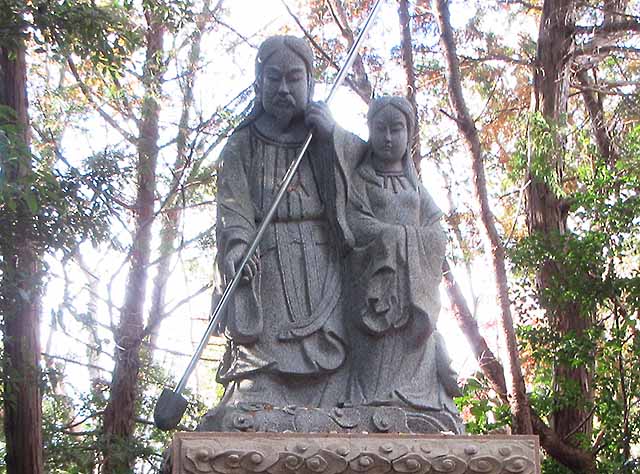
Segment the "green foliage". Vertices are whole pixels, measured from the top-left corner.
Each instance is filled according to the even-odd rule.
[[[129,15],[133,6],[129,0],[98,3],[88,0],[48,0],[30,1],[6,0],[0,10],[0,43],[10,45],[15,48],[20,40],[29,36],[37,43],[36,52],[48,52],[56,57],[72,54],[89,59],[102,71],[117,74],[124,60],[130,56],[134,46],[138,43],[141,34],[131,21]]]
[[[511,177],[514,182],[522,182],[529,172],[531,178],[546,183],[557,196],[563,196],[564,192],[558,176],[558,168],[565,160],[565,149],[559,140],[561,130],[558,125],[550,122],[541,113],[537,112],[526,115],[526,122],[522,124],[523,131],[522,138],[516,143],[516,149],[511,162]]]
[[[59,384],[65,382],[64,368],[60,366],[48,370],[43,398],[43,439],[46,455],[46,471],[55,474],[76,474],[93,472],[97,462],[96,455],[96,443],[99,427],[99,417],[105,405],[105,400],[99,390],[98,381],[93,381],[95,388],[73,399],[55,392]]]
[[[152,12],[163,25],[172,31],[176,31],[190,24],[193,24],[196,18],[196,14],[193,9],[193,2],[189,0],[165,0],[161,1],[155,0],[145,0],[142,2],[144,11]]]
[[[567,468],[563,466],[551,457],[545,457],[542,461],[541,469],[543,474],[572,474],[572,471]]]
[[[56,250],[71,251],[81,242],[88,239],[96,243],[108,237],[109,224],[113,213],[110,196],[114,192],[115,178],[121,174],[117,163],[105,155],[92,157],[81,170],[71,167],[65,172],[51,167],[36,156],[32,156],[23,150],[15,133],[4,127],[5,133],[0,128],[0,146],[5,146],[0,177],[0,245],[9,249],[18,238],[29,238],[39,253]],[[17,236],[18,223],[29,218],[28,235]],[[9,180],[6,174],[17,168],[21,170],[16,178]]]
[[[509,406],[501,403],[491,392],[483,382],[484,378],[480,372],[474,377],[468,378],[462,388],[463,395],[455,399],[456,404],[463,415],[465,422],[466,431],[470,434],[487,434],[502,429],[510,424],[511,418]]]
[[[53,474],[85,474],[94,471],[100,462],[99,454],[102,448],[101,427],[101,416],[107,402],[108,386],[105,380],[99,378],[90,380],[91,385],[88,391],[78,392],[73,398],[60,394],[61,388],[67,381],[67,375],[63,364],[49,367],[43,378],[43,432],[46,457],[46,472]],[[172,386],[174,382],[162,368],[146,359],[143,363],[140,382],[141,396],[138,401],[137,412],[136,436],[133,443],[113,447],[116,455],[132,454],[144,466],[144,472],[151,472],[152,469],[159,470],[165,448],[169,445],[172,434],[155,429],[151,424],[153,410],[157,395],[166,386]],[[185,394],[191,402],[183,420],[182,429],[194,429],[198,418],[205,409],[202,401],[188,391]]]
[[[532,404],[540,415],[547,416],[559,407],[581,406],[594,412],[594,433],[599,434],[597,442],[599,473],[631,472],[634,461],[630,456],[630,447],[640,443],[640,368],[636,362],[640,357],[640,340],[638,315],[640,310],[640,214],[640,127],[635,127],[623,137],[619,160],[612,166],[595,156],[588,164],[577,168],[582,185],[571,197],[569,230],[563,234],[536,235],[523,239],[511,249],[511,257],[524,286],[535,287],[534,277],[536,270],[546,265],[556,265],[564,271],[555,275],[549,287],[537,297],[548,308],[566,308],[576,304],[594,323],[583,334],[568,333],[560,337],[554,329],[553,314],[548,311],[546,319],[537,317],[535,312],[520,311],[521,321],[518,332],[524,353],[536,362],[532,365],[533,391],[530,396]],[[581,400],[578,387],[566,380],[552,378],[553,368],[559,364],[569,367],[593,367],[594,400]],[[545,463],[545,474],[567,472],[548,459]],[[589,447],[594,440],[582,439]]]
[[[603,95],[609,113],[619,117],[625,134],[620,160],[614,166],[599,161],[588,125],[566,130],[536,114],[521,114],[530,95],[530,68],[506,62],[463,59],[464,84],[485,102],[477,119],[488,158],[500,149],[502,161],[486,161],[489,183],[502,179],[500,167],[507,164],[511,180],[519,189],[531,177],[547,185],[570,209],[569,233],[535,235],[517,242],[510,250],[515,272],[514,292],[524,291],[523,299],[533,300],[534,272],[552,261],[564,270],[535,302],[518,308],[521,358],[531,388],[531,403],[543,418],[560,406],[580,405],[595,409],[595,432],[603,432],[598,445],[600,473],[621,473],[632,463],[624,447],[639,443],[638,308],[640,308],[638,189],[640,189],[640,130],[624,128],[637,119],[638,94],[627,94],[618,100]],[[30,53],[47,53],[47,58],[62,62],[72,55],[92,98],[129,132],[140,115],[140,59],[148,19],[159,20],[170,34],[165,37],[168,79],[158,97],[162,104],[161,163],[173,163],[169,142],[179,105],[166,99],[183,85],[180,42],[188,43],[196,18],[194,3],[188,0],[6,0],[0,10],[0,44],[15,47],[26,41]],[[115,218],[123,229],[130,229],[126,194],[135,192],[134,170],[125,164],[134,162],[135,145],[113,146],[82,161],[82,157],[70,157],[73,166],[52,146],[30,152],[15,138],[20,131],[7,125],[0,140],[0,243],[9,244],[22,236],[11,230],[17,221],[27,216],[29,233],[41,253],[62,250],[67,258],[81,242],[112,240],[110,248],[125,255],[130,241],[121,244],[113,231]],[[93,380],[87,393],[60,396],[56,380],[69,380],[63,366],[48,369],[45,379],[44,417],[47,473],[93,473],[101,449],[101,415],[110,388],[104,379]],[[433,12],[418,3],[412,6],[414,70],[418,76],[416,94],[422,126],[423,149],[442,150],[457,164],[462,144],[439,109],[448,110],[444,67]],[[511,36],[526,15],[518,6],[477,2],[459,3],[473,13],[465,29],[459,31],[460,55],[535,59],[538,43],[521,27],[516,41],[503,41],[503,36]],[[215,192],[216,165],[197,161],[211,152],[202,135],[216,135],[236,118],[236,105],[215,115],[211,122],[189,123],[190,136],[186,138],[194,146],[184,167],[160,171],[160,183],[178,189],[177,198],[165,201],[161,187],[156,191],[163,210],[200,206]],[[157,467],[168,436],[148,426],[151,410],[162,385],[173,385],[161,368],[144,359],[137,410],[136,442],[117,447],[121,454],[131,453],[149,468]],[[510,424],[509,408],[501,403],[478,375],[468,381],[458,402],[470,433],[488,433]],[[51,106],[33,124],[59,139],[68,123],[83,123],[89,103],[72,79],[73,85],[45,91]],[[401,51],[389,30],[384,33],[384,48],[374,47],[375,40],[361,54],[376,93],[407,90],[390,63],[401,61]],[[584,333],[558,336],[549,315],[540,315],[540,302],[553,309],[577,303],[594,322],[594,328]],[[327,2],[309,2],[319,42],[337,59],[344,52],[346,41],[324,23],[332,22]],[[594,367],[595,401],[580,399],[577,388],[567,381],[553,379],[553,367],[558,364]],[[371,2],[341,2],[352,27],[360,23]],[[230,38],[226,42],[257,44],[259,37],[238,38],[230,22],[230,29],[219,25],[207,25],[206,34],[219,28]],[[636,74],[621,64],[618,55],[602,58],[599,68],[626,70],[630,84]],[[452,168],[455,196],[466,185],[465,167]],[[215,239],[214,231],[199,235],[200,252],[210,252]],[[97,331],[97,322],[88,313],[75,315],[83,328]],[[18,180],[7,181],[7,173],[23,162],[28,170]],[[544,459],[544,474],[568,472],[550,459]],[[203,405],[192,407],[184,423],[191,429]],[[317,78],[329,78],[336,72],[326,64],[317,71]],[[226,86],[223,81],[202,86],[198,94]],[[509,9],[509,24],[496,22],[501,10]],[[475,215],[469,212],[464,225],[475,230]],[[225,43],[219,50],[235,56],[235,46]],[[580,192],[561,180],[560,167]],[[30,64],[43,60],[44,54],[31,54]],[[478,243],[462,248],[471,257]],[[521,130],[519,143],[512,142],[515,130]],[[463,203],[467,195],[465,190],[457,197]],[[203,70],[212,57],[203,57]],[[487,23],[500,24],[490,32]]]

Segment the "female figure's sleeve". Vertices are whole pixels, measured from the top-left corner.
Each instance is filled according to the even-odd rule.
[[[362,139],[336,125],[332,139],[334,151],[332,156],[334,160],[333,167],[333,190],[335,198],[332,200],[331,219],[336,228],[336,232],[341,244],[346,251],[355,245],[354,238],[350,226],[347,221],[347,209],[354,185],[356,167],[367,149],[367,145]]]
[[[420,195],[421,213],[421,219],[419,231],[420,242],[423,256],[429,274],[429,278],[433,281],[433,285],[437,288],[441,282],[442,276],[442,268],[445,258],[447,239],[446,234],[442,226],[441,221],[444,214],[438,207],[426,189],[421,186],[418,190]]]
[[[377,218],[368,198],[364,182],[356,173],[349,189],[349,197],[346,208],[346,220],[352,239],[352,245],[349,257],[351,292],[354,301],[359,307],[359,322],[365,331],[374,335],[382,335],[390,330],[404,326],[410,316],[408,308],[404,303],[404,279],[401,274],[402,256],[405,252],[406,230],[404,226],[385,223]]]
[[[419,188],[420,220],[412,224],[398,225],[384,222],[377,218],[368,198],[363,180],[356,173],[350,191],[346,214],[348,226],[353,238],[353,245],[349,261],[354,279],[353,295],[364,304],[362,322],[369,332],[381,334],[390,329],[404,326],[413,317],[419,330],[427,334],[432,333],[435,329],[441,305],[439,292],[446,241],[446,237],[439,221],[442,214],[424,188]]]

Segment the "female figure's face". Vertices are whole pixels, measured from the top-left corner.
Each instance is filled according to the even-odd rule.
[[[264,110],[283,126],[287,126],[293,118],[303,115],[307,105],[309,92],[306,66],[301,58],[288,48],[283,48],[268,58],[264,66],[262,78],[261,97]]]
[[[375,167],[380,171],[403,171],[402,160],[407,149],[408,143],[408,130],[406,118],[402,112],[395,107],[387,105],[376,114],[371,121],[370,126],[370,144],[372,148]]]

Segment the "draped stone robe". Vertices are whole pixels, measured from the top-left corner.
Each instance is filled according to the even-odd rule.
[[[460,394],[442,336],[435,330],[440,309],[439,287],[447,238],[439,222],[442,215],[425,188],[414,178],[410,180],[411,170],[405,162],[405,171],[398,173],[377,173],[373,168],[370,152],[364,144],[355,142],[347,134],[337,141],[336,148],[343,169],[348,169],[349,163],[360,163],[349,173],[343,197],[345,211],[340,220],[350,251],[348,255],[345,298],[349,309],[345,314],[351,357],[351,367],[346,400],[353,405],[393,405],[418,410],[445,410],[457,413],[451,397]],[[349,157],[343,153],[354,154],[360,158]]]
[[[265,403],[277,406],[334,406],[342,394],[336,373],[345,361],[345,345],[340,303],[342,284],[336,239],[329,220],[327,208],[334,195],[333,162],[321,145],[313,142],[280,205],[259,246],[259,271],[251,282],[241,282],[224,317],[229,344],[218,374],[218,380],[227,386],[227,400],[232,401]],[[249,244],[274,198],[285,172],[298,153],[301,144],[275,141],[265,136],[252,124],[239,129],[231,136],[222,153],[222,168],[218,181],[217,241],[220,263],[232,248]],[[228,282],[233,275],[223,275]]]

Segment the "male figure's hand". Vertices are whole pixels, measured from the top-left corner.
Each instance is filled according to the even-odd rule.
[[[319,138],[323,139],[327,139],[331,138],[335,127],[335,123],[328,106],[325,102],[313,102],[309,104],[305,113],[305,122],[308,127],[313,129],[314,134]]]
[[[246,245],[236,245],[228,252],[224,261],[225,269],[225,273],[230,279],[234,276],[239,268],[248,248]],[[257,274],[259,270],[259,257],[255,252],[245,266],[243,270],[242,280],[247,282],[252,280]]]

